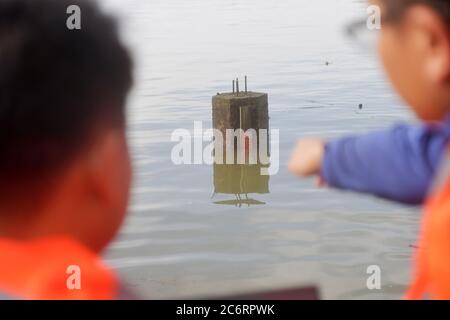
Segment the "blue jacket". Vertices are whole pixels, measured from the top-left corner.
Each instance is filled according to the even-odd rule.
[[[440,124],[430,124],[414,126],[400,125],[387,130],[370,133],[365,135],[345,137],[327,143],[321,171],[324,181],[330,186],[359,192],[370,193],[380,197],[408,204],[421,204],[425,199],[450,137],[450,120]]]

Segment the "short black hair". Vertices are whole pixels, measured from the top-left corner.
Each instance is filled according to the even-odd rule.
[[[389,15],[390,15],[394,18],[400,18],[403,13],[409,6],[418,4],[422,4],[430,7],[436,11],[442,18],[447,24],[450,28],[450,0],[383,0],[383,3],[385,6]]]
[[[115,20],[101,11],[95,2],[87,0],[0,0],[0,180],[19,181],[33,179],[49,175],[65,164],[89,143],[95,130],[103,125],[125,126],[125,104],[128,92],[132,84],[132,63],[129,53],[120,41]],[[66,11],[70,5],[77,5],[81,10],[81,30],[70,30],[67,26],[67,19],[71,16]]]

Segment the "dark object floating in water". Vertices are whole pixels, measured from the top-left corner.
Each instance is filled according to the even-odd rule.
[[[359,106],[358,106],[360,110],[363,108],[363,104],[359,104]]]

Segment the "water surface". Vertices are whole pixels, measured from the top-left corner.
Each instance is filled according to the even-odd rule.
[[[228,1],[216,0],[103,0],[104,5],[121,18],[124,37],[131,47],[136,60],[136,86],[130,98],[129,123],[133,157],[136,169],[130,215],[119,237],[107,253],[107,260],[123,275],[126,284],[148,298],[169,298],[225,294],[306,284],[318,284],[325,299],[400,298],[408,282],[412,248],[418,227],[419,213],[417,209],[400,206],[371,197],[331,190],[316,189],[312,180],[300,180],[288,174],[286,166],[292,146],[299,137],[310,135],[331,137],[368,131],[411,119],[411,114],[390,89],[373,52],[360,50],[342,32],[344,24],[365,15],[364,1],[336,0],[232,0]],[[270,128],[280,129],[280,173],[269,178],[269,193],[249,194],[250,198],[263,204],[237,207],[215,203],[234,200],[234,194],[213,194],[213,167],[206,165],[176,166],[171,162],[171,133],[178,128],[193,130],[193,121],[203,121],[205,127],[211,126],[211,95],[231,89],[231,78],[249,76],[249,89],[269,93]],[[376,264],[382,269],[382,290],[372,292],[366,288],[366,267]]]

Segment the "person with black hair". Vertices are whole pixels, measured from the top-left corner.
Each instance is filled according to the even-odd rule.
[[[115,20],[101,12],[95,2],[87,0],[0,0],[0,295],[20,299],[112,299],[120,297],[120,285],[115,274],[102,263],[99,254],[116,234],[124,218],[128,202],[132,172],[126,135],[126,99],[132,84],[132,59],[119,38]],[[77,5],[81,11],[81,28],[72,30],[67,27],[67,7]]]

